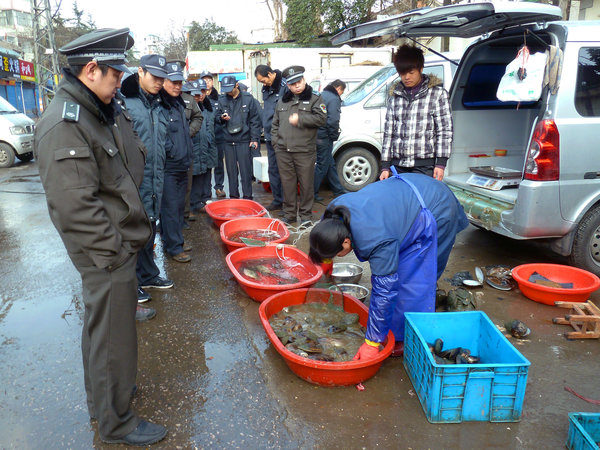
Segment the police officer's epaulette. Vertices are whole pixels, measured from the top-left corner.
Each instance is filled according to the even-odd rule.
[[[80,105],[73,102],[65,101],[63,108],[62,118],[67,121],[74,122],[78,122],[79,118],[80,110]]]

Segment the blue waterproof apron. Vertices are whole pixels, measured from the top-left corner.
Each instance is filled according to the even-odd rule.
[[[427,208],[421,195],[414,185],[397,172],[392,165],[393,176],[407,183],[419,201],[422,208],[400,246],[396,289],[397,295],[394,303],[390,325],[390,329],[394,334],[396,341],[404,341],[404,333],[405,323],[404,312],[435,312],[435,296],[437,276],[437,224],[433,215]]]

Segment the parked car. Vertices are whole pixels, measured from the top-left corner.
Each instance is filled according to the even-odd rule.
[[[337,79],[343,80],[346,84],[346,88],[342,98],[344,98],[366,79],[372,75],[375,72],[381,69],[382,65],[355,65],[351,66],[335,68],[324,71],[311,77],[309,83],[313,89],[320,93],[327,85]]]
[[[455,130],[453,150],[444,180],[455,193],[473,224],[511,238],[544,240],[557,253],[569,257],[570,263],[600,275],[600,159],[596,156],[600,134],[600,21],[580,21],[560,22],[561,9],[548,4],[511,2],[462,4],[411,12],[352,30],[355,35],[392,32],[411,37],[428,36],[450,36],[470,37],[489,32],[488,37],[475,42],[464,53],[449,93]],[[539,100],[526,102],[502,102],[497,99],[497,88],[506,68],[525,42],[531,53],[561,50],[563,55],[562,65],[556,67],[560,83],[555,91],[546,85]],[[517,171],[516,186],[493,190],[488,183],[500,183],[504,180],[496,174],[473,178],[473,170],[485,173],[486,167],[472,168],[486,165],[488,171]],[[475,155],[489,155],[482,164]],[[345,40],[341,33],[333,41]]]
[[[346,190],[355,191],[376,180],[379,174],[379,168],[387,102],[391,85],[395,84],[399,77],[393,63],[382,68],[360,84],[343,99],[340,123],[340,136],[334,144],[333,152],[339,176],[340,181]],[[448,60],[438,56],[426,56],[424,73],[439,78],[443,83],[444,87],[448,89],[461,56],[456,54],[447,54]]]
[[[14,108],[8,101],[0,96],[0,168],[12,167],[16,158],[22,161],[29,161],[33,159],[33,141],[34,121]]]

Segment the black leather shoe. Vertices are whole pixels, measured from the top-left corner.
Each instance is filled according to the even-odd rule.
[[[143,303],[148,301],[152,298],[150,294],[143,289],[142,287],[138,287],[137,290],[137,299],[138,303]]]
[[[151,288],[162,289],[166,289],[170,288],[174,286],[174,282],[172,280],[164,278],[158,276],[140,286],[145,289]]]
[[[163,439],[167,435],[167,430],[164,426],[156,424],[143,420],[142,419],[136,429],[119,439],[110,440],[108,439],[101,439],[106,443],[114,444],[121,443],[138,446],[144,446],[153,444]]]
[[[269,211],[281,210],[282,206],[282,204],[280,203],[272,202],[265,208]]]
[[[156,314],[156,310],[154,308],[150,308],[142,307],[138,305],[136,311],[136,315],[135,317],[137,321],[144,321],[152,319]]]

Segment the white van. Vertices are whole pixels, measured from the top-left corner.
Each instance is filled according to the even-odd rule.
[[[341,133],[338,139],[334,144],[333,152],[340,181],[344,188],[349,191],[356,191],[376,180],[379,174],[379,166],[388,95],[391,86],[395,84],[399,77],[393,64],[388,64],[359,85],[344,98],[341,110],[340,127]],[[446,59],[439,56],[427,56],[425,62],[424,73],[437,78],[441,80],[444,87],[448,90],[460,58],[459,54],[445,54]]]
[[[560,21],[562,14],[558,7],[539,2],[495,2],[463,3],[437,8],[416,10],[375,23],[362,24],[335,37],[334,44],[350,39],[392,33],[413,38],[428,36],[447,36],[470,37],[486,34],[485,38],[475,42],[464,53],[449,92],[454,124],[454,142],[444,179],[463,205],[469,219],[474,225],[517,240],[534,239],[547,244],[556,252],[569,258],[571,264],[600,275],[600,159],[597,154],[600,131],[600,21]],[[541,94],[535,101],[502,101],[498,99],[498,88],[507,68],[525,43],[532,55],[548,53],[551,63],[545,66],[548,84],[538,81]]]
[[[343,99],[366,79],[370,77],[375,72],[379,70],[384,66],[381,65],[352,65],[354,66],[341,67],[329,69],[310,78],[310,86],[319,93],[330,83],[338,79],[346,83],[346,88],[342,99]]]
[[[33,159],[33,143],[34,121],[14,108],[8,101],[0,96],[0,168],[12,167],[16,157],[22,161],[29,161]]]

